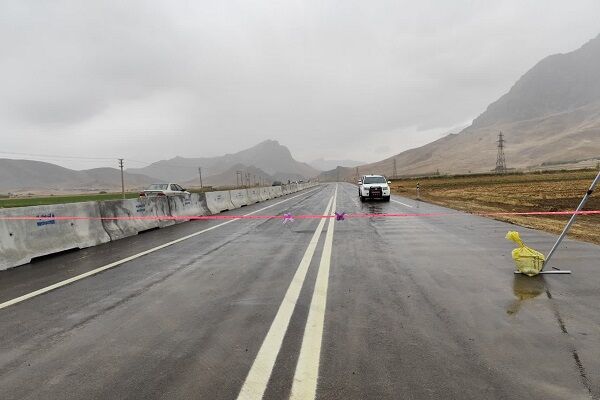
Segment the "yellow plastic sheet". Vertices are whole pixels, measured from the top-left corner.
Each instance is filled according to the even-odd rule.
[[[506,239],[510,240],[518,244],[520,246],[512,251],[512,257],[515,262],[517,270],[526,275],[530,276],[534,276],[538,274],[542,271],[545,258],[543,254],[525,245],[521,239],[519,233],[515,231],[509,231],[506,236]]]

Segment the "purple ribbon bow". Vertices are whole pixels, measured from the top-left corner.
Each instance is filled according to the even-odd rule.
[[[345,220],[345,217],[346,213],[344,212],[340,213],[336,212],[335,211],[336,221],[340,221]]]
[[[291,213],[284,213],[283,216],[283,224],[285,224],[289,222],[294,222],[294,219]]]

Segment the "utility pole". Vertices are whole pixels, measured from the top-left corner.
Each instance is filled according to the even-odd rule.
[[[119,160],[118,158],[121,175],[122,193],[122,198],[125,199],[124,179],[124,170],[123,172],[124,164],[124,159],[120,158]]]
[[[359,178],[360,179],[359,175],[359,171],[358,167],[356,167],[355,172],[356,175],[355,182],[358,182]]]
[[[503,133],[501,131],[499,132],[497,144],[498,142],[498,149],[496,166],[495,171],[497,173],[506,173],[507,171],[505,158],[504,151],[504,145],[505,141],[503,137]]]
[[[393,178],[396,179],[397,179],[397,169],[396,158],[394,158],[393,161]]]
[[[200,188],[203,188],[202,175],[201,167],[198,167],[199,176],[200,180]]]
[[[242,171],[238,171],[240,170],[236,171],[236,188],[238,188],[243,185],[243,182]]]

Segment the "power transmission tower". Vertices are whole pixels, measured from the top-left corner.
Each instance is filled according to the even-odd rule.
[[[504,152],[504,145],[505,141],[502,132],[500,132],[498,136],[498,149],[496,165],[495,172],[498,173],[506,173],[507,170],[505,157]]]
[[[202,175],[201,167],[198,167],[199,176],[200,180],[200,188],[203,188]]]
[[[394,157],[393,162],[393,178],[396,179],[397,177],[397,167],[396,160]]]
[[[124,180],[124,170],[123,172],[124,164],[124,159],[120,158],[119,160],[118,158],[121,175],[122,193],[122,198],[125,199]]]
[[[236,171],[236,188],[238,188],[243,185],[243,182],[242,171],[238,171],[240,170]],[[241,181],[241,185],[240,183]]]

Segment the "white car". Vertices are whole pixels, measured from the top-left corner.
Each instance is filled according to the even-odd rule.
[[[149,186],[149,187],[140,193],[140,197],[146,197],[169,196],[189,196],[191,193],[177,184],[173,183],[156,183]]]
[[[380,175],[364,175],[358,183],[359,196],[360,200],[364,202],[367,199],[382,199],[385,201],[390,201],[391,192],[389,185],[392,182],[387,180],[384,176]]]

